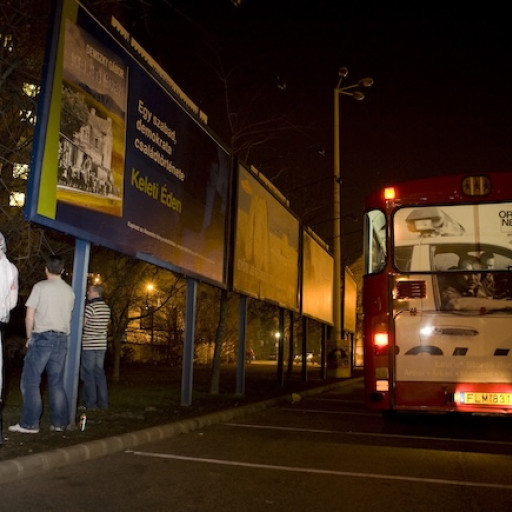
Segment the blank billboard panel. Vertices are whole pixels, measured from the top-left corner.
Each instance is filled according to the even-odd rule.
[[[333,321],[333,290],[334,268],[333,258],[311,235],[304,231],[303,234],[303,259],[302,282],[302,314],[316,319],[328,324],[332,325]]]
[[[299,305],[298,285],[299,281],[299,222],[287,208],[245,167],[239,165],[238,194],[238,201],[233,278],[233,286],[236,291],[258,299],[273,302],[288,309],[298,311]]]

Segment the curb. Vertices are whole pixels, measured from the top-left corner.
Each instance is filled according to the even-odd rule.
[[[343,381],[271,399],[179,421],[152,427],[125,434],[79,444],[64,448],[21,457],[0,462],[0,484],[34,476],[58,468],[100,458],[108,455],[137,447],[141,445],[173,437],[184,433],[188,433],[204,427],[223,422],[228,422],[240,417],[267,409],[293,400],[293,396],[299,395],[303,397],[317,394],[348,385],[356,379],[348,379]]]

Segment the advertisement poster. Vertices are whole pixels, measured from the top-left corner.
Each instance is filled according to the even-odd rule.
[[[75,0],[65,0],[59,27],[49,52],[55,58],[45,78],[46,93],[43,97],[42,114],[36,146],[26,211],[30,220],[173,270],[221,284],[226,284],[226,243],[229,185],[231,178],[231,155],[212,135],[198,116],[172,93],[164,81],[144,65],[141,47],[128,37],[128,41],[137,51],[130,51],[109,33]]]

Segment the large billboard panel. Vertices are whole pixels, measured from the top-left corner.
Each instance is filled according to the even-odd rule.
[[[296,217],[258,180],[254,174],[243,166],[239,166],[238,189],[238,204],[235,234],[235,247],[233,277],[233,287],[236,291],[258,299],[272,302],[288,309],[298,311],[299,305],[299,223]]]
[[[304,230],[303,237],[302,291],[302,314],[314,318],[327,324],[332,325],[333,321],[333,295],[334,263],[333,258],[321,244],[310,234]]]
[[[142,50],[135,41],[131,41],[134,52],[117,40],[76,0],[63,0],[61,13],[57,8],[56,30],[49,51],[50,59],[46,74],[30,180],[26,214],[28,219],[75,236],[189,275],[225,285],[226,240],[228,216],[227,209],[232,157],[218,142],[194,113],[174,95],[172,90],[134,55]]]

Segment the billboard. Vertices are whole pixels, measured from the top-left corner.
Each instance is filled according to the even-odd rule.
[[[123,44],[110,33],[76,0],[64,0],[56,10],[55,29],[48,52],[48,62],[45,74],[27,200],[26,215],[29,220],[161,266],[222,285],[227,284],[225,267],[229,185],[231,178],[231,155],[212,135],[188,102],[184,101],[169,84],[172,80],[142,63],[143,49],[126,34],[127,44]]]
[[[235,233],[235,248],[233,272],[233,287],[236,291],[258,299],[272,302],[288,309],[298,311],[299,305],[299,222],[283,203],[263,185],[251,171],[239,165],[237,215]]]
[[[332,255],[329,254],[324,246],[320,244],[314,236],[305,230],[303,236],[302,292],[302,314],[316,319],[328,324],[332,325],[333,321],[333,294],[334,264]]]

